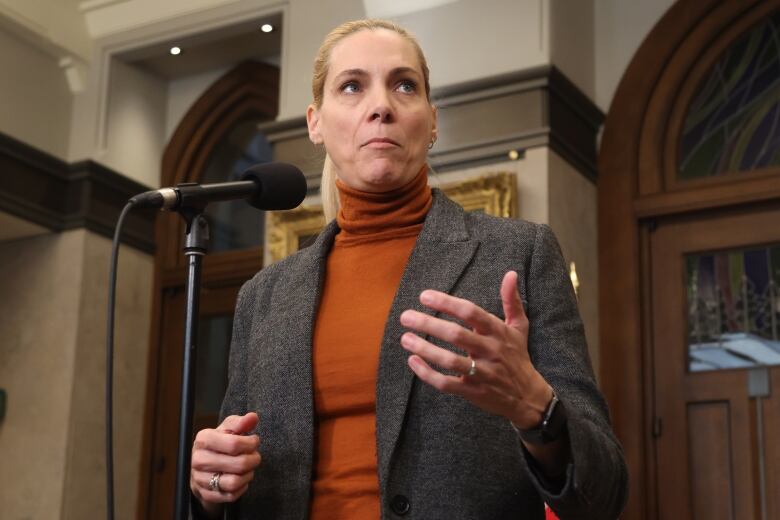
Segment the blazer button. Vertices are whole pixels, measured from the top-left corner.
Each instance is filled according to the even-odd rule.
[[[403,495],[397,495],[392,498],[390,505],[391,509],[396,515],[402,516],[408,513],[410,509],[410,503],[408,499]]]

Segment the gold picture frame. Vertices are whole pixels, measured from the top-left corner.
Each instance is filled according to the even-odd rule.
[[[515,174],[507,172],[499,172],[443,185],[439,188],[450,198],[459,204],[467,211],[476,211],[499,217],[514,218],[517,214]],[[309,205],[286,211],[270,213],[267,223],[267,243],[271,262],[276,262],[297,251],[301,245],[313,240],[326,224],[321,205]]]

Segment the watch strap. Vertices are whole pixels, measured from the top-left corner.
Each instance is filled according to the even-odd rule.
[[[567,418],[565,407],[553,389],[553,396],[548,404],[546,408],[540,425],[532,429],[518,429],[518,433],[523,441],[533,444],[546,444],[558,440],[562,435],[565,430]]]

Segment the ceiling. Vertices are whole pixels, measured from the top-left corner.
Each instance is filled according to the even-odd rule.
[[[278,65],[281,48],[281,15],[277,15],[207,32],[180,38],[175,38],[123,53],[116,57],[145,69],[162,78],[173,80],[236,64],[248,60],[256,60]],[[269,33],[264,33],[259,28],[266,23],[270,23],[275,29]],[[181,48],[181,53],[175,56],[169,53],[172,46]]]

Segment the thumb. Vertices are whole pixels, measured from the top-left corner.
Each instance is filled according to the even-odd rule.
[[[242,416],[234,415],[229,416],[217,427],[217,431],[235,434],[244,434],[249,432],[257,426],[259,418],[256,412],[250,412]]]
[[[515,271],[509,271],[504,276],[501,286],[500,293],[502,301],[506,324],[512,327],[517,327],[525,321],[526,317],[524,308],[519,293],[517,286],[518,276]]]

